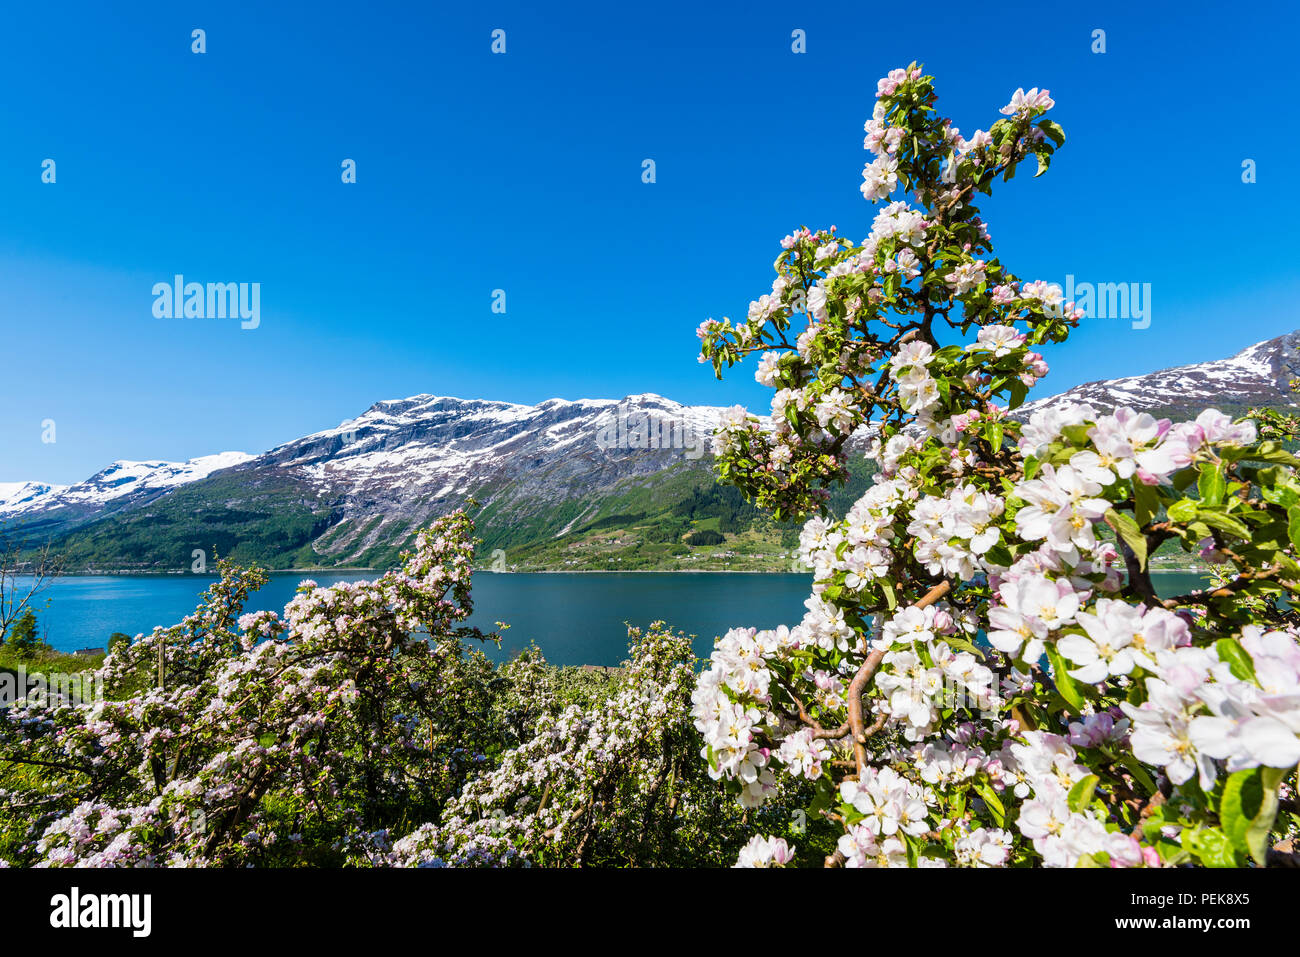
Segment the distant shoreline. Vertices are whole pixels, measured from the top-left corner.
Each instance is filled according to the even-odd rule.
[[[80,570],[63,573],[52,578],[93,577],[125,577],[129,576],[142,577],[215,579],[220,576],[205,573],[201,574],[185,571],[125,570],[92,571]],[[344,568],[316,568],[260,569],[272,574],[327,574],[361,572],[382,574],[384,572],[370,568],[346,567]]]
[[[535,569],[506,572],[494,572],[490,569],[477,569],[476,573],[481,572],[493,574],[755,574],[759,575],[778,574],[807,574],[811,572],[797,572],[768,569]]]
[[[715,568],[675,569],[592,569],[586,568],[564,569],[532,569],[513,571],[496,571],[490,568],[475,568],[473,574],[512,575],[560,574],[733,574],[756,575],[806,575],[812,572],[771,569],[719,569]],[[100,578],[123,577],[176,578],[193,578],[201,580],[216,580],[216,575],[199,575],[189,572],[173,572],[134,570],[114,570],[110,571],[77,571],[57,576],[63,578]],[[269,574],[329,575],[360,573],[381,575],[393,569],[348,567],[344,568],[312,568],[262,569]],[[1152,564],[1148,570],[1152,573],[1173,572],[1207,574],[1210,569],[1192,566],[1165,566]]]
[[[487,568],[474,568],[475,574],[645,574],[802,574],[804,573],[769,569],[534,569],[502,572]],[[65,573],[57,577],[63,578],[86,577],[90,578],[103,577],[193,578],[207,580],[216,579],[215,575],[200,575],[189,572],[172,572],[137,570],[115,570],[111,571],[79,571]],[[353,568],[291,568],[287,569],[261,569],[270,574],[313,574],[322,575],[345,574],[356,572],[379,575],[395,569]]]

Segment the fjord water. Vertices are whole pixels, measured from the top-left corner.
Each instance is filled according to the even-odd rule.
[[[536,642],[551,663],[562,665],[617,665],[627,654],[626,622],[642,627],[659,618],[694,637],[695,653],[706,658],[716,636],[736,626],[773,627],[800,621],[811,582],[809,574],[697,573],[665,572],[627,573],[538,573],[498,574],[483,572],[474,576],[475,612],[470,623],[491,631],[499,621],[508,623],[500,649],[486,648],[498,660]],[[105,647],[113,631],[135,635],[159,625],[172,625],[194,611],[198,596],[212,581],[202,576],[71,576],[58,579],[45,595],[53,601],[38,617],[49,642],[60,651]],[[309,577],[322,586],[374,576],[366,573],[328,574],[276,573],[251,599],[246,610],[282,610],[302,580]],[[1160,593],[1170,596],[1201,586],[1200,575],[1187,572],[1157,572],[1154,579]]]

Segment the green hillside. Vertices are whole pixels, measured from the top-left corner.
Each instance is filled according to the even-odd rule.
[[[577,496],[555,504],[522,502],[487,484],[472,492],[482,504],[475,514],[482,543],[478,559],[484,567],[503,564],[513,570],[740,569],[789,570],[796,544],[799,524],[779,524],[750,505],[736,489],[718,484],[710,467],[693,461],[619,483],[614,492],[595,501]],[[323,501],[314,489],[279,472],[215,477],[181,487],[144,507],[102,516],[52,539],[72,572],[127,571],[168,573],[189,570],[198,549],[210,564],[219,556],[272,569],[385,568],[394,566],[423,522],[374,514],[345,518],[338,503]],[[834,494],[831,508],[841,514],[866,487],[873,466],[861,459],[849,484]],[[34,546],[49,538],[47,526],[10,529]]]

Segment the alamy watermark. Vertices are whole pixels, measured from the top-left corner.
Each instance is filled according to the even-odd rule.
[[[57,701],[69,705],[94,704],[104,699],[104,687],[102,679],[93,672],[68,673],[56,672],[34,672],[29,674],[24,665],[18,665],[13,671],[0,672],[0,708],[12,706],[26,699],[41,701]]]
[[[1073,274],[1068,274],[1060,302],[1047,310],[1049,314],[1064,315],[1064,303],[1073,302],[1076,309],[1082,310],[1087,319],[1130,319],[1134,330],[1146,329],[1151,325],[1152,305],[1152,284],[1148,282],[1107,282],[1103,283],[1077,282]]]
[[[247,330],[256,329],[260,324],[260,282],[201,283],[197,282],[186,282],[183,275],[177,273],[172,282],[156,282],[151,289],[154,297],[153,314],[156,318],[241,319],[241,328]]]
[[[600,450],[619,449],[649,450],[682,449],[687,459],[696,460],[703,456],[708,447],[711,437],[695,430],[682,416],[619,405],[613,411],[602,417],[596,436],[596,445]]]
[[[152,900],[149,893],[83,893],[74,885],[67,894],[57,894],[51,897],[49,923],[54,929],[129,929],[135,938],[150,937]]]

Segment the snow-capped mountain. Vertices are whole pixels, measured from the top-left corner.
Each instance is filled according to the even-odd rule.
[[[602,453],[619,451],[620,441],[627,447],[653,424],[656,437],[668,426],[668,442],[655,442],[665,455],[645,464],[650,472],[656,471],[676,453],[687,454],[687,437],[702,451],[722,409],[685,406],[654,394],[642,394],[619,401],[550,399],[534,406],[426,395],[380,402],[355,419],[272,450],[261,458],[273,466],[296,470],[319,488],[344,488],[352,496],[381,488],[439,498],[471,492],[499,470],[524,461],[527,470],[537,470],[574,455],[598,465],[606,458]],[[625,420],[624,440],[617,433],[618,419]],[[600,434],[613,426],[614,430],[603,443]]]
[[[478,530],[488,548],[554,540],[572,532],[624,525],[695,500],[716,487],[707,442],[723,409],[683,405],[653,393],[616,400],[549,400],[533,405],[428,395],[379,402],[355,418],[254,456],[233,451],[182,462],[117,462],[76,486],[58,487],[29,482],[0,485],[0,530],[33,541],[51,540],[84,567],[186,567],[195,548],[278,567],[370,565],[390,563],[415,530],[474,497]],[[1287,383],[1300,375],[1300,331],[1256,344],[1230,358],[1084,385],[1022,407],[1017,416],[1063,402],[1086,402],[1105,410],[1124,404],[1174,418],[1193,416],[1208,405],[1236,413],[1251,406],[1295,404]]]
[[[55,486],[30,482],[0,484],[0,519],[63,508],[95,510],[121,500],[137,504],[150,500],[177,486],[201,479],[217,471],[250,461],[254,456],[241,452],[222,452],[179,463],[160,461],[117,461],[84,481],[70,486]]]
[[[558,535],[596,514],[606,498],[673,467],[706,473],[709,438],[723,409],[683,405],[653,393],[617,400],[547,400],[535,406],[427,395],[379,402],[357,418],[271,450],[231,475],[254,477],[288,473],[322,502],[331,502],[338,519],[315,547],[323,557],[356,562],[369,550],[402,537],[408,529],[449,511],[471,496],[489,508],[488,529],[530,526]]]
[[[1057,395],[1027,403],[1018,412],[1018,416],[1031,414],[1035,410],[1070,403],[1087,403],[1102,411],[1111,411],[1118,406],[1127,406],[1173,418],[1192,417],[1207,406],[1229,411],[1243,410],[1253,406],[1278,406],[1295,404],[1297,398],[1288,388],[1289,381],[1300,376],[1300,330],[1255,344],[1228,358],[1165,369],[1147,374],[1082,384]]]
[[[427,395],[378,402],[358,417],[254,456],[230,452],[185,463],[118,463],[79,485],[39,492],[20,485],[0,487],[0,525],[75,544],[72,553],[92,555],[116,567],[188,564],[191,549],[215,547],[224,554],[241,547],[266,564],[366,564],[388,558],[416,529],[473,497],[484,507],[479,532],[492,539],[559,535],[594,517],[619,497],[649,494],[668,473],[682,474],[679,494],[713,483],[708,443],[722,409],[684,405],[651,393],[616,400],[547,400],[535,406]]]
[[[50,501],[51,494],[63,492],[68,486],[53,486],[48,484],[33,482],[13,482],[9,483],[0,483],[0,516],[19,512],[31,507],[42,508],[42,502]]]

